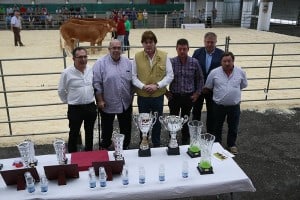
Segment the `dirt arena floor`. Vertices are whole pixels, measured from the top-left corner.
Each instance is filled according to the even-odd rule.
[[[253,193],[237,193],[232,197],[239,200],[268,199],[296,200],[300,199],[300,117],[300,100],[292,101],[252,101],[243,103],[238,141],[240,152],[234,159],[251,179],[257,191]],[[204,33],[211,30],[218,34],[218,45],[224,45],[226,36],[230,36],[232,43],[245,42],[300,42],[299,37],[267,32],[237,28],[214,28],[203,30],[161,29],[153,29],[158,38],[158,46],[174,46],[178,38],[188,38],[191,47],[190,56],[196,47],[202,46]],[[23,42],[26,47],[13,47],[13,34],[8,31],[1,31],[0,59],[21,58],[54,57],[62,55],[59,40],[59,32],[55,30],[47,31],[25,31],[21,32]],[[56,60],[42,60],[6,61],[2,63],[5,74],[18,74],[44,72],[61,72],[63,68],[63,62],[61,58]],[[57,88],[59,74],[44,76],[22,76],[6,78],[6,90],[45,89]],[[58,105],[57,106],[28,108],[12,109],[11,114],[12,120],[33,119],[37,118],[62,117],[66,117],[66,105]],[[56,91],[49,92],[9,94],[8,99],[11,105],[25,105],[60,102]],[[22,123],[15,123],[12,128],[15,135],[43,131],[67,131],[67,121],[51,121],[46,125],[40,122]],[[20,156],[15,146],[26,137],[0,137],[0,159]],[[229,49],[236,54],[271,54],[272,45],[239,45]],[[36,144],[36,154],[42,154],[55,153],[51,144],[56,135],[32,137]],[[235,64],[239,66],[257,66],[268,65],[270,57],[237,58]],[[273,76],[299,76],[300,68],[288,69],[290,70],[280,69],[272,71]],[[282,45],[275,51],[279,53],[300,53],[300,45]],[[130,31],[130,41],[132,46],[140,47],[140,37],[144,29]],[[296,97],[299,91],[295,90],[290,93],[283,91],[275,91],[269,94],[269,98],[278,98],[283,96]],[[267,77],[268,70],[258,69],[252,70],[246,69],[248,77]],[[263,92],[248,92],[241,97],[246,100],[266,97]],[[265,87],[266,81],[249,81],[249,89]],[[100,52],[89,56],[91,65],[100,56],[106,54],[108,50],[104,49]],[[284,85],[288,87],[299,87],[300,83],[299,79],[285,81]],[[131,148],[138,148],[136,129],[133,130]],[[0,136],[8,136],[8,129],[6,124],[0,124]],[[293,64],[300,62],[299,55],[283,62]],[[7,120],[5,109],[0,109],[0,121]],[[175,56],[176,52],[174,47],[163,49],[168,51],[170,57]],[[273,81],[272,87],[282,87],[283,81]],[[130,58],[141,48],[131,48]],[[167,134],[162,134],[163,145],[167,145]],[[273,61],[279,66],[283,61],[281,57]],[[228,194],[220,195],[220,199],[231,199]],[[192,199],[215,199],[215,197],[195,197]],[[108,45],[110,36],[106,36],[103,45]],[[4,97],[0,96],[0,106],[4,106]],[[68,56],[66,65],[71,65],[72,61]],[[60,137],[67,138],[67,134],[61,134]],[[201,120],[205,121],[205,112]]]

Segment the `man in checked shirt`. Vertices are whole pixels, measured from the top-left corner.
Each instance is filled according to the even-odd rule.
[[[179,39],[176,45],[176,49],[178,56],[170,59],[171,60],[174,76],[174,78],[169,87],[169,90],[166,94],[168,100],[168,104],[170,111],[170,115],[176,115],[178,116],[181,111],[181,116],[187,115],[189,116],[194,103],[198,98],[201,93],[204,81],[202,70],[197,59],[188,56],[189,46],[187,39]],[[189,144],[190,137],[188,127],[186,122],[181,130],[182,134],[182,145]]]

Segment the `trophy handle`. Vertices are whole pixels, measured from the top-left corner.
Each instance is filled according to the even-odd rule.
[[[189,119],[188,115],[184,115],[184,116],[183,120],[182,125],[186,123]]]
[[[133,114],[133,120],[136,126],[138,127],[138,121],[137,123],[138,115],[137,114]]]
[[[159,116],[159,120],[161,124],[162,124],[166,131],[167,129],[168,131],[167,127],[164,122],[164,117],[163,116]]]
[[[152,129],[154,124],[155,124],[158,117],[158,112],[154,112],[154,116],[153,114],[151,129]]]

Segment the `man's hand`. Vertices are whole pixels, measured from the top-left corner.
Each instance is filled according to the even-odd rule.
[[[105,101],[98,101],[97,103],[97,107],[101,110],[105,108],[106,104]]]
[[[158,85],[156,84],[147,84],[149,85],[145,85],[143,88],[147,93],[151,94],[155,92],[157,89],[158,91]]]
[[[172,99],[172,95],[173,96],[171,92],[170,91],[166,91],[165,96],[166,96],[168,100]]]
[[[193,93],[194,94],[190,97],[192,101],[192,102],[196,102],[200,95],[198,92],[197,92]]]

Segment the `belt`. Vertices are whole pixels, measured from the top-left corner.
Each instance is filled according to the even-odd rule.
[[[182,97],[189,96],[190,96],[194,93],[190,92],[192,93],[172,93],[173,96],[184,96]]]
[[[214,104],[221,107],[232,107],[240,105],[240,103],[233,105],[227,105],[217,104],[214,100],[213,102]]]
[[[83,108],[93,105],[95,105],[95,103],[93,102],[86,104],[78,104],[74,105],[68,104],[69,107],[76,108]]]

